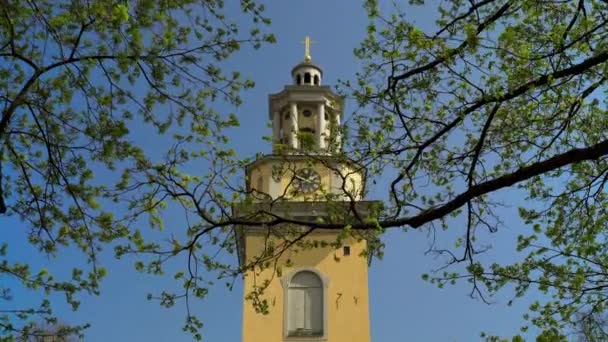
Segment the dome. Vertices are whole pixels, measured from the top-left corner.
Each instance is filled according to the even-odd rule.
[[[316,86],[320,86],[322,78],[323,73],[321,67],[309,61],[305,61],[300,63],[293,67],[291,72],[293,80],[293,84],[295,85]]]

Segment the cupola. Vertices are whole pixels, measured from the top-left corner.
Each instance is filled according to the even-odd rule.
[[[319,66],[315,64],[310,61],[305,61],[295,66],[292,70],[293,85],[304,86],[320,86],[322,77],[322,70]]]
[[[310,53],[310,45],[312,42],[308,36],[304,39],[305,49],[304,61],[295,66],[292,70],[293,85],[312,86],[320,86],[322,77],[322,69],[316,64],[312,63],[312,59]]]
[[[340,121],[343,110],[343,99],[332,91],[330,87],[321,85],[322,69],[317,65],[313,63],[310,54],[310,37],[305,37],[305,51],[304,60],[293,67],[291,72],[294,84],[286,86],[280,93],[269,95],[269,117],[272,122],[273,132],[273,151],[286,149],[294,153],[310,153],[331,154],[339,152],[341,144],[340,133]]]

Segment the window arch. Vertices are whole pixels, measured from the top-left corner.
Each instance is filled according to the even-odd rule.
[[[304,75],[304,83],[306,84],[310,84],[311,82],[311,74],[308,72],[307,71]]]
[[[300,85],[301,83],[301,76],[302,75],[298,74],[296,76],[296,81],[297,85]]]
[[[319,85],[319,77],[318,75],[314,75],[313,81],[314,79],[314,85]]]
[[[324,304],[323,281],[315,272],[309,271],[300,271],[294,275],[288,285],[287,292],[287,308],[286,312],[287,332],[287,336],[324,336]]]

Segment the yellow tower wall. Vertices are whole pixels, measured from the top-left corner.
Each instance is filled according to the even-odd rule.
[[[370,342],[368,284],[368,272],[367,257],[360,255],[366,250],[366,241],[347,237],[342,243],[350,248],[350,256],[344,256],[342,248],[336,249],[330,246],[299,250],[289,249],[278,259],[277,265],[281,266],[281,274],[277,274],[275,267],[246,272],[244,279],[244,290],[246,296],[268,279],[270,283],[261,297],[269,302],[269,314],[257,313],[251,302],[245,301],[243,316],[243,342],[325,341],[336,342]],[[316,269],[326,280],[324,301],[325,309],[325,337],[286,337],[286,323],[284,315],[286,284],[293,272],[307,269]],[[245,259],[247,264],[251,263],[256,257],[263,253],[267,245],[267,236],[262,231],[245,233]],[[305,238],[310,242],[315,241],[335,242],[338,233],[334,231],[316,231]],[[291,267],[284,267],[288,259],[291,263]]]

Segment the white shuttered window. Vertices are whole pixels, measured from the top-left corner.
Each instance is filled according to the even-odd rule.
[[[287,308],[288,336],[323,336],[323,287],[321,279],[315,273],[308,271],[304,271],[296,274],[292,279],[288,288]]]

